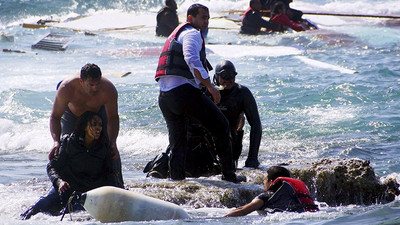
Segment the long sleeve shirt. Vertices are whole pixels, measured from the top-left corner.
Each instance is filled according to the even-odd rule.
[[[192,74],[194,74],[194,69],[198,70],[201,74],[202,78],[205,79],[209,78],[209,74],[204,67],[200,59],[200,52],[203,46],[203,39],[201,35],[200,31],[192,27],[188,27],[181,32],[177,38],[177,42],[183,45],[183,51],[184,59],[190,70]],[[158,81],[161,91],[168,91],[173,89],[184,84],[188,83],[199,89],[200,81],[193,75],[193,80],[190,80],[183,77],[177,76],[166,76],[160,77],[159,81]]]

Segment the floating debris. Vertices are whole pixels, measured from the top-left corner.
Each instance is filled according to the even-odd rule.
[[[60,51],[65,51],[69,44],[72,42],[73,38],[71,35],[60,34],[56,33],[50,33],[43,38],[38,42],[36,44],[32,45],[32,48],[43,49],[47,50]]]

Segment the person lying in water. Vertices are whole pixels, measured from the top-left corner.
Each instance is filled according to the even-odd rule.
[[[287,10],[282,2],[278,2],[274,4],[274,5],[271,12],[271,17],[270,22],[279,24],[283,25],[285,30],[289,28],[290,28],[298,32],[306,30],[306,28],[301,25],[302,24],[297,23],[292,20],[290,20],[287,14],[286,15]]]
[[[55,216],[60,215],[61,211],[67,204],[68,200],[74,191],[85,192],[103,186],[114,186],[118,187],[118,177],[113,173],[112,158],[113,154],[107,145],[107,138],[103,129],[104,125],[100,115],[94,112],[86,111],[80,117],[73,133],[63,136],[59,153],[55,157],[51,159],[47,166],[47,172],[53,186],[46,197],[42,197],[36,204],[31,207],[21,215],[23,220],[27,220],[39,212],[45,213]],[[81,206],[75,209],[83,209]]]
[[[265,28],[270,31],[282,31],[282,25],[275,23],[273,23],[262,18],[262,15],[260,14],[261,6],[260,0],[250,0],[249,7],[244,14],[242,20],[242,24],[240,29],[240,33],[243,34],[254,35],[266,33],[261,31],[261,28]]]
[[[292,178],[289,170],[280,166],[272,166],[267,171],[264,181],[264,190],[265,192],[259,195],[251,202],[243,206],[236,208],[224,216],[227,217],[233,217],[244,216],[256,210],[261,214],[285,211],[297,212],[318,211],[318,208],[311,197],[307,186],[300,180]]]
[[[273,6],[271,11],[271,15],[270,22],[282,25],[283,26],[282,31],[284,31],[290,28],[293,30],[298,32],[313,29],[318,29],[316,25],[313,24],[309,21],[305,19],[299,18],[301,19],[294,20],[290,19],[289,14],[290,10],[288,10],[284,3],[280,1],[277,1]]]

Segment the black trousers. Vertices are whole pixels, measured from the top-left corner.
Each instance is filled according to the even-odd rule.
[[[181,180],[185,178],[185,167],[186,155],[188,150],[187,139],[187,128],[188,118],[194,119],[198,121],[212,134],[215,139],[215,144],[223,175],[227,176],[234,173],[234,165],[232,157],[232,150],[229,123],[223,114],[209,97],[205,95],[198,89],[189,84],[185,84],[166,92],[160,92],[159,97],[159,106],[167,124],[169,135],[169,143],[171,151],[171,155],[169,163],[170,169],[170,178],[177,180]]]

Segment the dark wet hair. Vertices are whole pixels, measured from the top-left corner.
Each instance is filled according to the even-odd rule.
[[[249,4],[251,8],[252,7],[253,9],[254,4],[258,1],[261,3],[259,0],[250,0]]]
[[[207,11],[208,13],[209,9],[205,6],[197,3],[198,4],[194,4],[189,7],[187,11],[187,16],[192,15],[190,16],[196,17],[198,15],[199,11],[200,7],[201,8]]]
[[[277,14],[282,10],[285,14],[285,8],[286,8],[283,2],[279,1],[280,2],[276,2],[272,7],[271,12],[273,14]]]
[[[176,1],[174,0],[165,0],[165,5],[170,6]]]
[[[85,80],[89,78],[92,79],[100,79],[102,75],[100,68],[95,64],[87,63],[89,64],[87,64],[81,68],[80,78],[83,80]]]
[[[290,171],[287,169],[281,166],[271,166],[267,171],[268,181],[274,181],[276,178],[281,177],[291,177]]]
[[[84,138],[85,136],[86,132],[85,130],[90,121],[96,116],[97,116],[103,121],[101,115],[95,112],[90,111],[86,111],[80,116],[76,125],[75,131],[74,133],[80,138]],[[101,143],[105,138],[105,133],[104,135],[105,129],[105,123],[103,122],[102,128],[101,134],[99,140]]]

